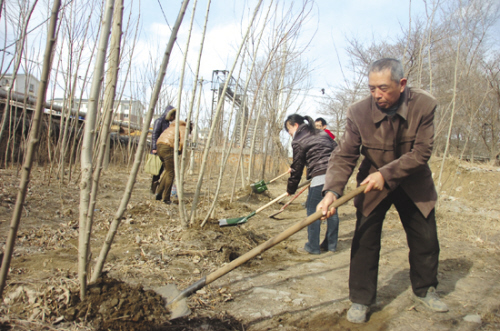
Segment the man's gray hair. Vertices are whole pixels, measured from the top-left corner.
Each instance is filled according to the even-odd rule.
[[[374,72],[379,72],[388,69],[391,71],[391,80],[395,81],[395,82],[399,83],[402,78],[404,78],[404,70],[401,61],[391,58],[384,58],[376,61],[372,63],[369,69],[369,73]]]

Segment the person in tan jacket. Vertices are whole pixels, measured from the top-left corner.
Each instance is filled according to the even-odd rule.
[[[176,110],[172,105],[168,105],[161,116],[155,120],[153,127],[151,139],[151,154],[157,154],[157,141],[163,131],[164,131],[169,127],[170,123],[175,117]],[[162,165],[158,174],[152,176],[151,193],[156,194],[156,188],[158,187],[160,178],[162,173],[164,169],[163,165]]]
[[[156,200],[161,200],[167,204],[171,203],[170,197],[174,178],[175,178],[174,153],[175,144],[174,144],[176,121],[172,121],[170,125],[160,136],[157,141],[157,154],[160,158],[163,164],[164,169],[164,173],[160,181],[156,196]],[[178,154],[182,151],[183,144],[186,131],[186,122],[182,121],[179,121],[179,147]]]
[[[406,234],[409,250],[410,276],[414,300],[437,312],[445,312],[449,309],[436,293],[439,250],[434,208],[437,200],[437,195],[428,162],[431,155],[434,139],[434,115],[437,103],[435,98],[423,90],[408,87],[401,61],[385,58],[371,64],[368,78],[371,95],[349,107],[344,135],[330,158],[323,191],[324,197],[316,209],[322,211],[325,218],[333,214],[335,207],[328,210],[328,206],[342,194],[346,184],[354,169],[361,154],[364,156],[357,175],[358,185],[368,184],[363,194],[356,196],[355,203],[357,220],[352,244],[349,283],[351,305],[346,318],[353,323],[364,323],[370,306],[376,302],[378,266],[380,254],[382,226],[386,213],[392,205],[396,207]]]

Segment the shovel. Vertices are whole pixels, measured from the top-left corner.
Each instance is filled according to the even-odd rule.
[[[220,227],[245,223],[247,222],[249,218],[253,217],[253,216],[271,205],[280,200],[286,196],[288,196],[286,192],[284,193],[265,205],[254,211],[248,215],[244,217],[235,218],[227,219],[220,219],[219,221],[219,225]],[[299,188],[305,185],[309,185],[310,183],[310,179],[299,186]]]
[[[307,226],[322,217],[322,211],[317,211],[305,219],[295,224],[286,230],[274,237],[259,245],[248,252],[222,267],[204,277],[181,292],[179,292],[175,284],[169,284],[158,289],[157,292],[167,300],[166,307],[172,312],[170,320],[189,315],[191,312],[187,305],[187,298],[198,290],[209,284],[258,255],[289,237]],[[334,207],[336,208],[363,192],[367,185],[363,185],[343,196],[331,204],[329,208]]]
[[[259,194],[267,190],[267,184],[269,184],[278,179],[288,174],[288,171],[284,173],[273,179],[268,182],[266,182],[263,180],[257,182],[250,185],[253,192]]]
[[[311,185],[309,184],[308,184],[305,186],[289,200],[286,204],[281,207],[281,209],[274,213],[268,216],[271,218],[273,218],[277,215],[284,211],[285,208],[289,205],[301,194]]]

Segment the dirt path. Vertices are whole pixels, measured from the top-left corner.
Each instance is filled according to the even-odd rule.
[[[254,216],[245,225],[219,228],[218,218],[245,216],[285,191],[285,179],[271,185],[267,195],[249,196],[249,190],[239,190],[237,202],[229,203],[229,193],[223,192],[213,217],[203,229],[196,226],[188,230],[181,230],[175,205],[168,206],[154,200],[148,191],[149,177],[143,174],[140,178],[105,268],[107,276],[125,282],[120,288],[120,296],[113,301],[109,286],[97,285],[95,310],[87,309],[85,314],[75,311],[72,319],[67,313],[69,308],[79,309],[73,291],[77,289],[76,258],[79,195],[77,185],[46,185],[42,171],[33,179],[23,221],[21,225],[4,303],[0,307],[0,326],[27,326],[42,329],[51,322],[51,327],[68,330],[127,329],[194,330],[500,330],[500,271],[499,267],[500,229],[499,185],[500,172],[498,168],[451,164],[444,171],[444,184],[437,215],[441,248],[438,291],[450,307],[450,312],[444,314],[432,313],[413,303],[410,297],[408,254],[405,236],[396,212],[391,209],[384,224],[377,302],[367,323],[359,326],[346,322],[345,315],[349,306],[348,291],[349,254],[355,219],[352,202],[340,208],[340,232],[337,252],[305,257],[295,251],[307,241],[305,229],[194,294],[187,302],[193,312],[188,318],[166,323],[168,315],[155,305],[155,295],[131,294],[133,290],[142,293],[168,283],[175,283],[181,290],[304,218],[306,213],[300,203],[305,201],[305,194],[274,219],[266,217],[282,206],[276,205]],[[116,171],[105,177],[96,212],[95,236],[92,242],[93,260],[97,257],[111,217],[121,197],[125,172]],[[0,170],[1,181],[0,226],[0,244],[5,242],[18,180],[13,171]],[[145,309],[133,304],[135,299],[148,301],[152,305]],[[199,216],[204,217],[209,206],[207,202],[200,207]],[[187,192],[194,183],[188,179]],[[437,161],[431,165],[435,171],[439,165]],[[112,318],[113,324],[103,323]]]

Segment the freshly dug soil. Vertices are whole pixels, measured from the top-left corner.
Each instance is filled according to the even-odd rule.
[[[175,284],[180,291],[305,218],[306,192],[274,219],[267,217],[281,208],[286,199],[251,217],[246,224],[219,228],[218,219],[246,216],[286,190],[286,179],[274,181],[262,195],[252,194],[250,188],[237,190],[234,200],[230,202],[232,177],[228,175],[213,213],[207,218],[213,191],[204,193],[193,224],[187,229],[181,228],[177,203],[167,205],[155,200],[149,192],[150,175],[140,174],[99,281],[89,286],[85,299],[80,299],[77,273],[78,221],[79,188],[75,181],[62,183],[48,177],[48,169],[37,169],[33,172],[20,226],[3,301],[0,305],[0,330],[286,330],[500,330],[500,207],[500,168],[449,160],[443,172],[439,203],[436,211],[441,250],[438,293],[450,307],[450,312],[443,314],[429,312],[411,300],[407,244],[405,234],[395,209],[389,210],[384,224],[379,272],[378,297],[366,324],[356,325],[346,322],[345,315],[350,305],[348,286],[350,245],[355,223],[355,210],[351,202],[339,208],[340,226],[337,252],[305,257],[296,251],[307,241],[307,230],[301,231],[200,290],[186,300],[193,313],[186,317],[170,321],[170,312],[154,289],[167,284]],[[124,190],[128,169],[115,168],[103,175],[96,207],[91,244],[91,272]],[[0,170],[0,248],[5,244],[19,183],[16,170]],[[186,178],[186,203],[189,211],[196,183],[196,175]],[[433,160],[430,167],[438,174],[441,160]],[[208,189],[216,186],[213,179],[205,184]],[[348,190],[356,184],[350,181]]]

